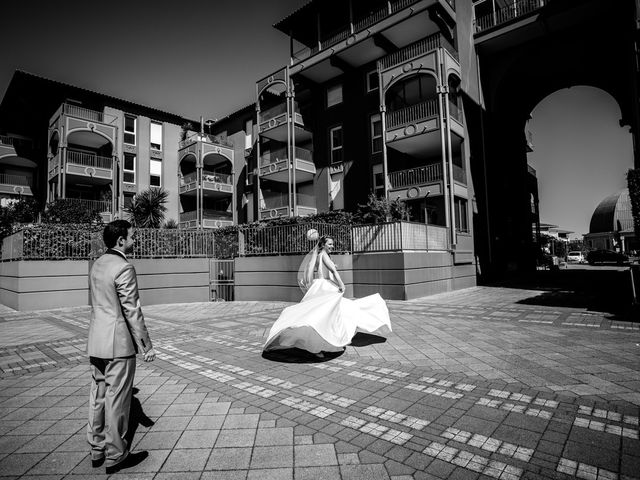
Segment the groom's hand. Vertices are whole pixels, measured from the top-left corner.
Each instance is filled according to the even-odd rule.
[[[151,362],[155,360],[156,354],[155,350],[152,347],[151,349],[144,353],[144,361],[147,362]]]

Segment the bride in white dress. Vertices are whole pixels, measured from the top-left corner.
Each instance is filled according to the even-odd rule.
[[[305,294],[301,302],[284,309],[277,320],[273,325],[263,348],[265,352],[282,349],[297,348],[307,351],[321,358],[324,352],[341,352],[352,340],[356,333],[361,332],[384,337],[391,332],[389,313],[385,302],[378,293],[360,299],[352,300],[343,297],[345,286],[330,255],[334,248],[334,238],[322,236],[318,241],[316,246],[304,259],[299,270],[298,279],[301,288]],[[311,229],[306,236],[311,239],[317,239],[317,232]]]

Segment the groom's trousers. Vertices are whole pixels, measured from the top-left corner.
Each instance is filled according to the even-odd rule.
[[[89,402],[89,417],[87,431],[88,442],[91,446],[91,454],[92,460],[99,460],[105,457],[105,466],[113,466],[124,460],[129,454],[128,444],[125,438],[128,429],[133,383],[135,374],[136,360],[135,355],[123,358],[105,359],[90,357],[92,380]]]

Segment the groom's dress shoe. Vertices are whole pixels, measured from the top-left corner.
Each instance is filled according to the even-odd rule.
[[[93,469],[94,468],[97,468],[103,465],[105,460],[105,458],[103,457],[99,459],[93,459],[91,460]]]
[[[123,469],[129,468],[135,466],[139,464],[148,457],[148,451],[139,451],[141,452],[131,453],[121,462],[115,465],[106,467],[106,474],[109,475],[117,472]]]

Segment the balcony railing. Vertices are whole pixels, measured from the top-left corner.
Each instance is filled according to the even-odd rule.
[[[280,148],[282,149],[273,150],[263,153],[260,157],[260,166],[262,167],[288,159],[287,158],[287,148]],[[311,151],[300,147],[295,147],[295,155],[296,159],[312,162],[313,160],[313,155]]]
[[[397,110],[388,112],[386,118],[387,128],[392,128],[414,122],[438,116],[438,101],[434,99]]]
[[[93,110],[78,106],[65,103],[63,106],[63,114],[87,120],[108,124],[112,124],[116,123],[117,119],[114,115],[110,115],[99,111]]]
[[[212,182],[224,184],[228,185],[232,185],[232,175],[228,174],[212,172],[202,171],[202,180],[208,182]]]
[[[231,213],[227,212],[210,209],[203,209],[202,212],[202,218],[208,220],[215,220],[232,221],[233,217]],[[198,216],[198,211],[196,210],[180,213],[179,217],[181,222],[196,220]]]
[[[261,210],[270,209],[275,209],[289,206],[288,205],[288,194],[281,194],[277,195],[264,195],[264,205]],[[315,196],[307,194],[302,194],[298,193],[296,196],[298,206],[302,206],[306,207],[315,208],[316,202]]]
[[[233,143],[228,140],[218,136],[210,134],[202,133],[194,133],[196,132],[190,134],[183,140],[179,142],[179,150],[193,143],[200,141],[217,145],[219,145],[233,148]]]
[[[459,166],[454,164],[453,167],[453,176],[454,180],[465,185],[467,184],[467,177],[466,172],[463,168]]]
[[[360,18],[355,20],[353,24],[353,32],[350,24],[337,31],[334,31],[320,39],[320,46],[316,45],[303,48],[298,51],[293,53],[293,59],[297,61],[303,60],[342,41],[349,37],[353,33],[359,32],[379,22],[401,10],[409,6],[418,2],[420,0],[389,0],[389,7],[383,7]],[[447,0],[449,4],[452,0]]]
[[[25,176],[6,174],[0,174],[0,184],[9,185],[29,186],[30,188],[33,184],[32,178]]]
[[[439,163],[429,165],[416,168],[389,173],[389,182],[392,188],[401,188],[430,183],[442,180],[442,165]]]
[[[239,256],[253,255],[296,254],[309,252],[315,244],[306,238],[307,229],[314,228],[322,234],[331,236],[335,243],[334,253],[361,253],[403,251],[445,251],[449,248],[448,229],[440,226],[406,222],[395,222],[370,225],[336,225],[311,222],[302,224],[274,226],[250,226],[240,228],[238,234],[238,252]]]
[[[287,112],[287,107],[286,103],[282,103],[276,106],[260,112],[260,124],[271,119],[279,116]]]
[[[112,213],[112,202],[110,201],[94,200],[86,199],[70,198],[68,197],[62,200],[74,203],[83,207],[89,211],[96,211],[101,213],[106,212]]]
[[[448,104],[449,106],[449,115],[460,123],[462,123],[462,115],[459,106],[451,101],[450,100]]]
[[[379,64],[383,70],[398,65],[402,64],[412,59],[416,58],[440,47],[444,48],[452,54],[458,60],[458,53],[455,49],[441,33],[436,33],[409,45],[399,50],[380,59]]]
[[[197,172],[192,172],[182,176],[180,179],[180,185],[186,185],[197,181]]]
[[[67,163],[71,163],[89,167],[108,169],[112,169],[113,162],[112,158],[99,156],[83,152],[68,150],[67,153]]]
[[[232,175],[228,174],[212,172],[202,171],[202,177],[203,181],[220,183],[230,185],[232,185]],[[197,172],[191,172],[181,177],[180,181],[180,185],[186,185],[197,181]]]
[[[545,6],[550,0],[517,0],[510,4],[491,13],[481,16],[475,20],[475,30],[477,34],[481,32],[531,13]]]

